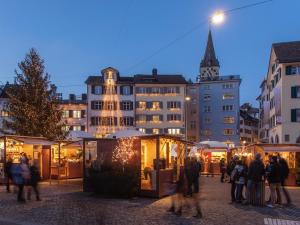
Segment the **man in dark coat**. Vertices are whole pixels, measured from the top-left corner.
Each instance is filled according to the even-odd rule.
[[[270,159],[270,164],[268,168],[267,175],[268,173],[267,178],[270,186],[271,202],[266,206],[273,208],[275,203],[277,198],[278,202],[281,202],[281,196],[279,195],[278,194],[276,199],[276,189],[279,189],[280,187],[280,167],[277,160],[277,156],[272,156]]]
[[[285,182],[288,177],[289,173],[289,168],[287,163],[285,159],[279,156],[279,161],[280,175],[280,179],[281,187],[286,199],[287,203],[287,204],[291,204],[291,199],[289,194],[286,188],[285,187]],[[280,201],[279,203],[281,203]],[[280,195],[280,192],[279,193]]]
[[[12,162],[12,158],[9,157],[7,161],[5,166],[5,170],[4,173],[5,171],[6,181],[6,187],[8,194],[10,191],[10,182],[12,179],[12,173],[11,171],[13,163]]]
[[[257,154],[256,154],[255,158],[250,164],[248,171],[247,178],[248,176],[247,187],[247,202],[245,203],[250,203],[251,194],[252,196],[254,192],[256,195],[255,203],[256,205],[259,201],[261,197],[261,187],[263,178],[265,174],[265,170],[264,165],[261,159],[261,154],[259,153]]]
[[[230,178],[231,178],[231,175],[234,169],[237,164],[238,156],[235,155],[229,163],[227,167],[227,172]],[[234,180],[230,179],[231,185],[231,202],[235,202],[236,200],[235,196],[236,188],[236,184]]]
[[[40,173],[37,166],[33,163],[33,165],[29,167],[30,171],[30,184],[31,188],[30,188],[28,189],[27,198],[29,200],[31,200],[31,189],[32,188],[36,195],[36,200],[39,201],[41,200],[38,186],[38,182],[40,181]]]

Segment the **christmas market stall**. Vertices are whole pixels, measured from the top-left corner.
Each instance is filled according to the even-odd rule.
[[[175,182],[178,177],[180,168],[184,165],[185,150],[187,147],[187,142],[182,141],[179,137],[160,135],[148,135],[142,134],[138,136],[134,136],[118,135],[112,138],[101,139],[93,138],[85,138],[83,147],[84,151],[84,191],[93,191],[93,185],[90,179],[96,171],[105,171],[107,164],[119,162],[125,172],[127,167],[134,168],[134,172],[138,175],[136,180],[137,194],[144,196],[155,197],[160,197],[168,195],[174,192]],[[115,188],[115,186],[110,189]]]
[[[19,163],[19,158],[20,160],[21,155],[26,155],[30,162],[35,162],[39,169],[41,178],[44,179],[48,179],[50,176],[50,156],[51,146],[55,143],[46,139],[47,138],[39,137],[20,136],[14,135],[5,135],[0,137],[0,179],[3,181],[5,177],[4,171],[5,165],[8,160],[12,160],[13,163]]]
[[[300,145],[296,144],[256,144],[252,145],[246,146],[246,151],[252,154],[248,154],[251,159],[256,153],[260,153],[262,154],[264,163],[267,164],[268,162],[269,156],[275,155],[277,156],[279,155],[287,161],[289,168],[290,171],[289,176],[286,182],[286,186],[287,185],[293,186],[300,185]]]
[[[215,141],[202,141],[195,145],[198,146],[198,150],[200,153],[200,157],[203,164],[203,168],[202,173],[205,174],[209,175],[220,174],[220,163],[221,159],[224,159],[226,165],[231,156],[230,151],[227,145],[221,142]]]

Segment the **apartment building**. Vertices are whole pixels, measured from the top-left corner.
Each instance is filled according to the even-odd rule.
[[[87,116],[86,112],[87,106],[87,95],[85,94],[79,95],[81,96],[77,96],[74,94],[70,94],[68,99],[62,99],[61,94],[58,94],[58,98],[60,107],[63,112],[62,119],[65,125],[63,129],[67,131],[87,131]]]
[[[185,79],[182,75],[174,75],[158,74],[157,69],[153,69],[151,74],[138,74],[134,76],[135,94],[135,125],[139,130],[148,134],[164,134],[184,136],[185,132],[185,105],[186,87],[187,83]]]
[[[189,82],[187,86],[186,91],[186,100],[185,98],[186,106],[186,116],[187,122],[186,120],[187,132],[187,140],[192,141],[199,142],[200,140],[200,126],[199,109],[200,111],[199,104],[200,99],[199,90],[199,85],[194,83]]]
[[[135,103],[133,77],[124,77],[120,76],[119,71],[111,67],[109,67],[102,70],[100,75],[94,76],[89,76],[85,83],[87,84],[87,132],[96,137],[104,137],[116,131],[130,128],[134,128],[134,101]]]
[[[215,54],[211,31],[209,31],[207,44],[204,56],[201,61],[199,75],[197,79],[199,87],[199,115],[200,137],[200,141],[209,140],[214,140],[223,142],[232,147],[239,145],[240,141],[239,127],[240,123],[239,107],[240,105],[240,85],[241,81],[240,76],[236,75],[222,76],[219,75],[220,64]]]
[[[267,90],[267,93],[264,106],[269,106],[268,113],[264,112],[262,117],[270,122],[267,130],[269,143],[300,143],[300,64],[300,41],[293,41],[295,42],[274,43],[271,48],[270,58],[268,67],[268,71],[264,86],[261,86],[261,93]],[[261,94],[258,99],[261,103],[264,94]],[[260,133],[265,132],[260,127]]]
[[[259,121],[258,117],[259,109],[251,106],[249,103],[244,103],[240,108],[240,139],[241,145],[257,143],[258,141],[258,129]]]

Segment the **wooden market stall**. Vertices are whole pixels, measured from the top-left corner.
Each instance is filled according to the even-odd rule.
[[[184,165],[185,150],[188,143],[183,141],[178,137],[163,135],[146,135],[134,137],[134,143],[132,147],[137,153],[137,162],[139,170],[139,194],[143,196],[156,197],[161,197],[174,193],[175,182],[178,177],[180,168]],[[84,191],[90,191],[91,187],[89,181],[91,167],[100,167],[106,162],[111,162],[114,149],[118,146],[118,138],[103,139],[95,138],[84,138],[83,147],[84,155]]]
[[[252,153],[247,157],[253,158],[256,153],[260,153],[262,154],[264,163],[266,164],[268,163],[268,159],[270,155],[279,155],[287,161],[290,171],[290,173],[288,178],[286,182],[286,186],[287,185],[293,186],[300,185],[300,145],[296,144],[255,144],[253,145],[246,146],[246,150],[248,153]]]
[[[4,180],[5,176],[4,171],[5,165],[8,159],[12,159],[13,163],[18,163],[21,156],[21,154],[26,154],[27,158],[29,159],[31,163],[35,162],[39,169],[41,178],[44,179],[48,179],[50,176],[50,156],[51,146],[55,143],[46,139],[47,138],[39,137],[20,136],[14,135],[5,135],[0,137],[0,180]]]

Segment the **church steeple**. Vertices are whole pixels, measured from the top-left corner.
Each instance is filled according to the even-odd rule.
[[[220,67],[218,59],[216,57],[213,43],[211,31],[209,28],[208,38],[205,53],[204,57],[201,61],[200,66],[200,74],[199,78],[202,79],[213,78],[219,76],[219,67]]]

